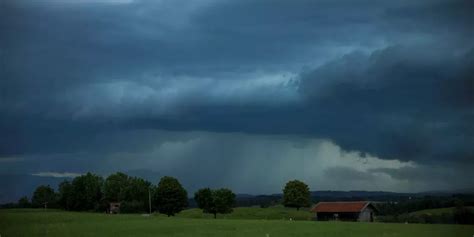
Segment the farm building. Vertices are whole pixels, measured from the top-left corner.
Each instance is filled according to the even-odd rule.
[[[110,205],[109,208],[109,213],[112,214],[116,214],[120,213],[120,209],[121,203],[119,202],[112,202],[108,205]]]
[[[311,212],[315,213],[315,219],[320,221],[335,220],[348,221],[352,221],[373,222],[376,209],[370,202],[362,201],[360,202],[320,202],[314,206],[311,210]]]

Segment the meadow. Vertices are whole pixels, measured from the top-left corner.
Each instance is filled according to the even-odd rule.
[[[1,237],[40,236],[62,237],[73,236],[112,236],[116,237],[125,236],[229,236],[262,237],[285,236],[323,236],[327,237],[344,236],[359,237],[382,236],[399,237],[412,236],[421,237],[474,236],[474,226],[462,225],[401,224],[379,223],[333,222],[298,221],[280,220],[259,220],[229,219],[189,218],[184,217],[186,212],[179,216],[169,218],[161,215],[145,216],[138,214],[129,214],[111,215],[96,213],[74,212],[68,212],[56,210],[12,209],[2,209],[0,213],[0,233]]]
[[[233,212],[228,214],[218,214],[217,217],[219,219],[236,219],[269,220],[312,220],[313,214],[306,208],[302,208],[298,211],[294,208],[286,208],[281,205],[278,205],[266,208],[252,207],[240,207],[234,208]],[[214,218],[212,214],[203,213],[201,209],[195,208],[191,208],[193,209],[188,209],[181,212],[177,215],[178,217],[189,218],[210,219]]]

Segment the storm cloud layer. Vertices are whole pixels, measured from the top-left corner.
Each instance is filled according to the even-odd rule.
[[[232,186],[240,192],[277,192],[285,179],[300,178],[313,185],[312,189],[368,189],[414,191],[473,187],[474,176],[467,171],[474,166],[474,29],[474,4],[470,1],[326,1],[234,0],[176,1],[117,0],[57,1],[53,0],[19,1],[7,0],[1,5],[0,24],[1,67],[0,76],[0,174],[78,173],[92,171],[105,173],[126,169],[180,176],[190,188],[208,185]],[[262,169],[274,170],[269,179],[261,176]],[[301,162],[303,156],[313,165],[305,167]],[[323,153],[329,146],[335,148],[329,153]],[[365,166],[346,166],[352,162]],[[357,183],[343,184],[346,179]],[[464,180],[451,185],[453,180]]]

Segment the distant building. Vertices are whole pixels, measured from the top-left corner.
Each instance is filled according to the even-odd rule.
[[[311,212],[315,213],[315,219],[319,221],[335,220],[350,221],[373,222],[375,214],[377,210],[370,202],[364,201],[359,202],[320,202],[314,206],[311,210]]]
[[[119,202],[112,202],[110,203],[109,212],[111,214],[116,214],[120,213],[120,207],[121,203]]]

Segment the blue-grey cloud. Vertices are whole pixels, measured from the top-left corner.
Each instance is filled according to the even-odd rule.
[[[118,153],[127,154],[153,150],[154,146],[180,141],[184,143],[203,135],[195,131],[276,136],[291,135],[292,139],[322,139],[332,141],[344,150],[357,151],[388,160],[410,161],[430,167],[439,164],[455,167],[460,163],[471,164],[474,157],[474,82],[472,78],[474,65],[472,1],[399,1],[395,2],[351,1],[219,1],[209,0],[192,3],[184,1],[100,1],[90,0],[81,2],[44,0],[32,2],[7,0],[0,10],[0,39],[2,66],[0,73],[0,131],[6,139],[0,139],[0,160],[9,160],[9,167],[19,172],[84,172],[85,164],[95,164],[92,169],[107,173],[105,158]],[[220,154],[231,158],[236,167],[245,160],[244,155],[233,149],[236,155]],[[39,161],[61,156],[64,162],[45,164]],[[212,149],[203,149],[202,156],[215,157]],[[157,136],[154,130],[166,135]],[[210,175],[202,180],[211,181]],[[174,165],[161,163],[165,167]],[[336,169],[328,170],[340,174]]]

